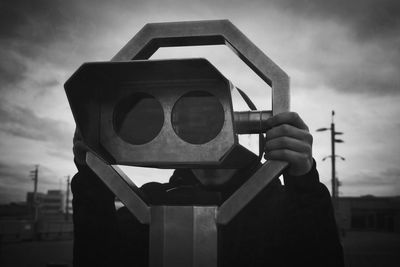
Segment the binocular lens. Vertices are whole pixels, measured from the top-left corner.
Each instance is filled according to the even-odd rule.
[[[215,138],[221,130],[223,126],[225,118],[223,106],[216,96],[204,91],[193,91],[183,95],[175,104],[172,110],[171,118],[173,129],[178,136],[185,141],[192,144],[203,144],[208,142]]]
[[[147,143],[154,139],[158,135],[162,128],[164,123],[164,113],[160,102],[151,95],[144,93],[135,93],[124,99],[118,104],[114,114],[114,127],[117,134],[125,141],[135,145],[139,145]]]
[[[223,106],[216,96],[204,91],[193,91],[185,94],[177,100],[172,109],[171,119],[172,127],[177,135],[183,140],[192,144],[203,144],[208,142],[215,138],[219,133],[223,126],[225,118]],[[125,98],[118,104],[114,113],[114,127],[117,134],[126,142],[136,145],[146,144],[155,138],[160,132],[164,123],[164,112],[161,103],[155,98],[149,94],[140,92],[141,93],[135,93]]]

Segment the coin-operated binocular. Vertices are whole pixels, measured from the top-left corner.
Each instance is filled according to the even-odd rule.
[[[259,134],[266,130],[265,121],[272,115],[289,110],[289,77],[233,25],[228,20],[148,24],[127,43],[110,62],[87,63],[82,65],[64,85],[75,120],[85,142],[91,150],[86,156],[87,164],[126,206],[141,223],[150,224],[150,266],[218,266],[218,225],[225,225],[258,194],[268,183],[281,174],[287,163],[276,161],[268,161],[261,165],[249,179],[220,206],[168,205],[150,205],[137,187],[116,165],[126,165],[165,168],[243,168],[259,158],[238,143],[238,134]],[[204,59],[147,60],[159,47],[206,45],[226,44],[272,88],[272,111],[234,112],[232,105],[231,92],[233,85],[212,65]]]

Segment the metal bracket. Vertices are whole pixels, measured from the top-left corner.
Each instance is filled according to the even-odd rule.
[[[86,162],[89,167],[106,185],[121,201],[138,220],[143,224],[150,224],[150,208],[145,201],[142,193],[138,187],[116,166],[110,165],[97,156],[91,152],[86,152]]]

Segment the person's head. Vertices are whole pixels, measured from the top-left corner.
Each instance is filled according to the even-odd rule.
[[[210,187],[220,186],[228,182],[238,171],[237,169],[192,169],[192,171],[195,176],[200,183],[205,186],[212,186]]]

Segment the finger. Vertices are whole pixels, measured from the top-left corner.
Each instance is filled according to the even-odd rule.
[[[313,163],[312,157],[309,157],[309,155],[291,150],[284,149],[282,150],[275,150],[268,152],[265,156],[266,160],[275,160],[284,161],[289,163],[288,174],[296,176],[303,175],[309,172],[312,167]]]
[[[266,121],[266,124],[268,128],[272,128],[282,124],[288,124],[304,130],[308,130],[308,127],[301,118],[296,112],[284,112],[276,115],[270,118]]]
[[[271,140],[277,138],[286,136],[287,137],[296,138],[294,139],[302,140],[310,144],[312,144],[313,140],[312,135],[306,130],[300,129],[294,126],[286,124],[285,124],[278,126],[271,129],[266,132],[266,136],[267,140]]]
[[[266,152],[270,151],[279,150],[286,150],[284,149],[295,151],[302,153],[311,154],[311,149],[312,151],[311,145],[307,143],[297,139],[289,137],[278,137],[280,138],[275,138],[266,142],[265,147],[264,147]]]
[[[295,164],[301,161],[304,161],[308,159],[308,157],[306,154],[291,150],[287,149],[281,149],[279,150],[274,150],[266,152],[265,157],[268,160],[276,160],[285,161],[289,163],[290,164]]]

